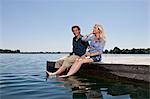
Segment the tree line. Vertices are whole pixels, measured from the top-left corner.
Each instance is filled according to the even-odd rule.
[[[121,49],[117,47],[112,48],[114,49],[108,50],[107,49],[103,52],[106,54],[150,54],[150,48],[142,48],[138,49],[134,48],[130,49]],[[18,49],[16,50],[4,49],[0,49],[0,53],[15,53],[30,54],[66,54],[70,52],[22,52]]]
[[[0,53],[20,53],[20,50],[17,49],[17,50],[3,49],[0,49]]]
[[[150,54],[150,48],[144,48],[146,49],[142,48],[138,49],[134,48],[130,49],[121,49],[117,47],[114,47],[114,49],[108,50],[107,49],[103,52],[106,54]]]

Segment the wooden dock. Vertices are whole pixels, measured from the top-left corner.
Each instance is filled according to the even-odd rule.
[[[137,82],[144,83],[148,83],[149,85],[150,81],[150,65],[146,65],[132,64],[118,64],[106,63],[95,62],[91,63],[83,64],[79,71],[76,73],[82,76],[85,76],[92,77],[100,79],[105,78],[112,80],[117,80],[122,81],[120,80],[127,81]],[[55,63],[55,61],[47,61],[47,67],[46,69],[51,72],[53,72],[57,70],[58,69],[54,67]]]

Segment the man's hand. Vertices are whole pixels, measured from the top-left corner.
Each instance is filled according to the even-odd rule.
[[[83,55],[79,58],[82,59],[83,59],[91,55],[89,52],[85,52],[87,53]]]
[[[72,52],[68,54],[71,55],[69,56],[73,55],[73,52]]]
[[[84,59],[86,57],[85,54],[80,57],[82,59]]]
[[[92,53],[86,52],[85,57],[92,55],[90,54]]]

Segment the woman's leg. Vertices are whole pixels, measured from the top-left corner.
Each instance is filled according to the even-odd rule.
[[[75,62],[72,66],[67,74],[68,75],[62,76],[60,77],[65,77],[70,76],[76,73],[80,68],[83,63],[89,63],[94,61],[92,59],[88,59],[84,58],[86,59],[82,59],[80,60]]]

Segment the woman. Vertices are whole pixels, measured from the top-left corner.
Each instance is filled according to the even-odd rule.
[[[83,63],[98,62],[100,62],[102,59],[101,54],[102,56],[103,51],[106,41],[106,39],[104,31],[102,26],[97,24],[96,23],[93,29],[93,32],[88,35],[83,37],[82,40],[86,41],[90,41],[89,51],[84,55],[80,58],[76,60],[74,64],[72,66],[67,74],[68,75],[63,75],[59,77],[67,77],[72,75],[76,73],[80,68]]]

